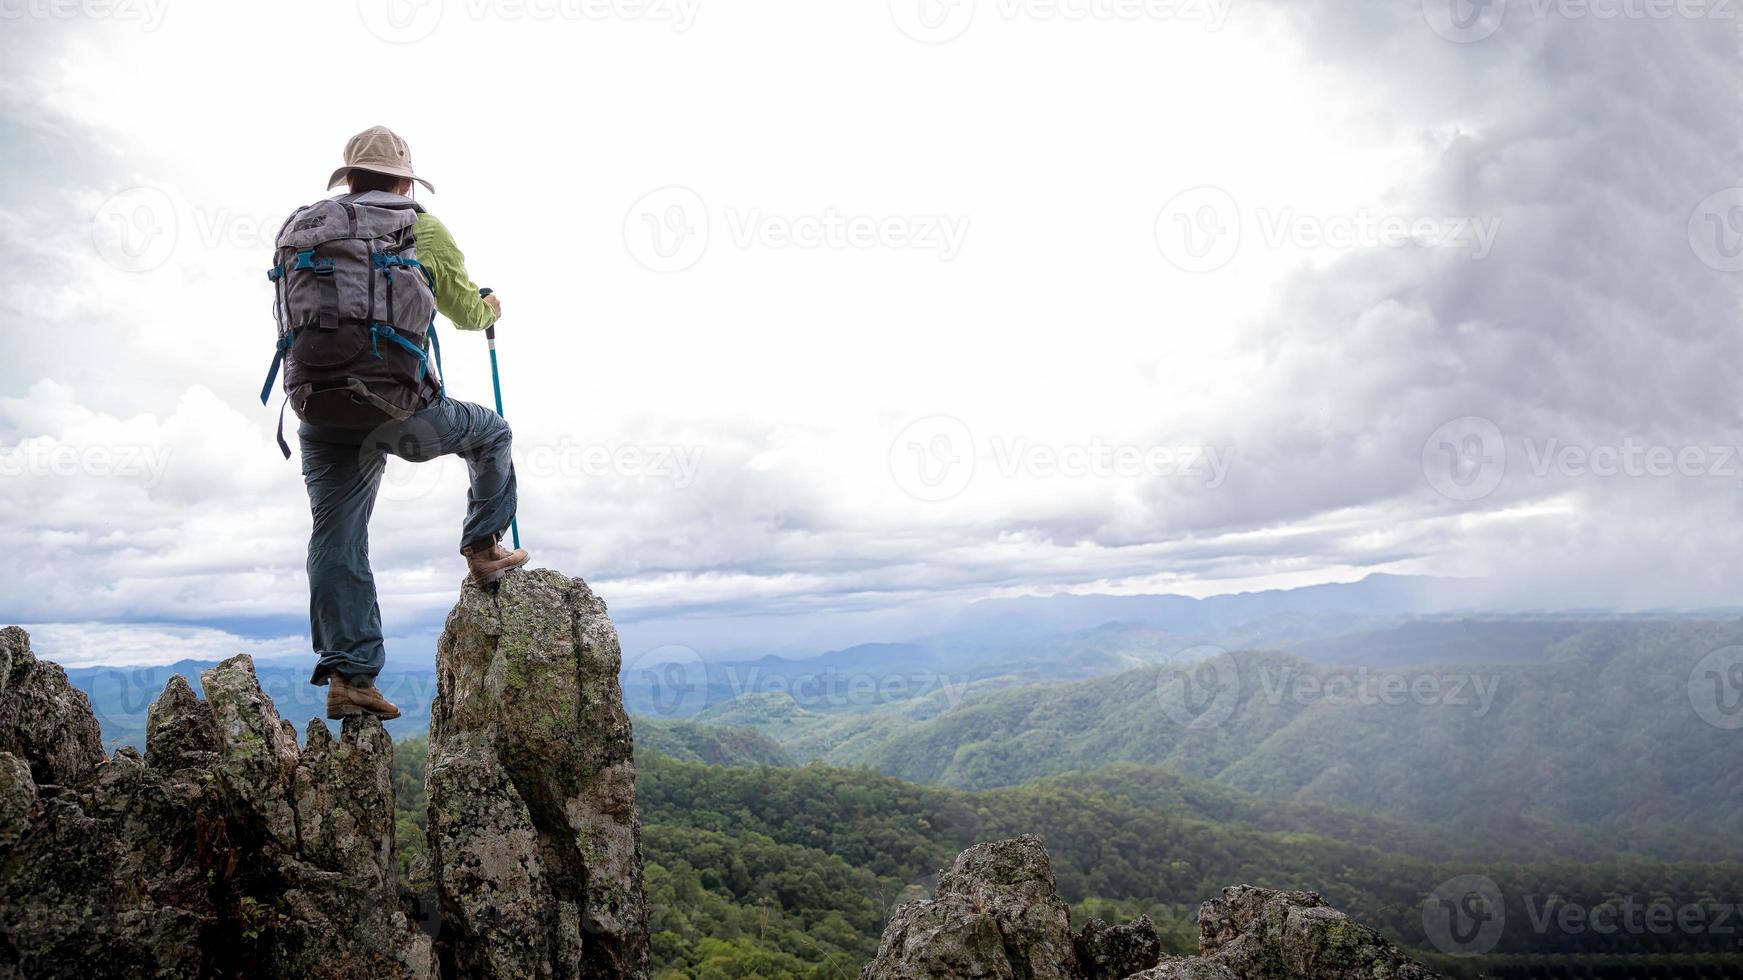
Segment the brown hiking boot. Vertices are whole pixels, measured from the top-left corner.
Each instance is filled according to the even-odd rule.
[[[502,547],[498,539],[492,538],[477,542],[462,549],[461,553],[467,559],[471,581],[481,585],[496,581],[509,571],[525,564],[529,559],[529,553],[524,549],[517,548],[511,551]]]
[[[380,694],[379,690],[372,686],[366,688],[356,687],[349,683],[341,673],[336,671],[328,674],[327,718],[337,719],[368,714],[384,720],[391,720],[400,717],[400,709]]]

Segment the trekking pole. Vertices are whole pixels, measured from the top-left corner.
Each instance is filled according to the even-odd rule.
[[[496,345],[496,339],[494,322],[486,328],[486,335],[491,367],[496,409],[500,417],[506,419],[503,409],[502,397]],[[511,529],[513,545],[516,549],[520,548],[518,516],[511,518]],[[491,295],[493,291],[490,287],[479,288],[480,298]]]

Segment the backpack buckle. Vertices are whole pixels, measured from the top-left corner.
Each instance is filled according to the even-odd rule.
[[[332,275],[334,270],[334,259],[330,257],[318,259],[314,258],[314,249],[300,250],[295,254],[296,262],[292,269],[312,271],[315,275]]]

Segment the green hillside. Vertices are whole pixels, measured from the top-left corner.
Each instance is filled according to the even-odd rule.
[[[889,706],[848,717],[819,716],[772,695],[712,709],[711,716],[758,728],[803,757],[838,765],[863,765],[908,781],[967,789],[989,789],[1119,762],[1158,765],[1272,799],[1329,803],[1502,839],[1545,839],[1568,827],[1580,827],[1564,854],[1595,845],[1669,858],[1743,853],[1743,768],[1736,765],[1736,734],[1708,724],[1691,708],[1688,681],[1695,663],[1708,651],[1743,640],[1743,629],[1723,623],[1604,624],[1557,640],[1533,663],[1521,666],[1341,668],[1278,653],[1233,653],[1200,669],[1191,687],[1175,667],[1146,668],[1070,683],[974,691],[954,705],[922,718],[908,706]]]
[[[1548,956],[1561,966],[1595,955],[1709,952],[1734,956],[1730,936],[1712,935],[1607,934],[1541,928],[1535,919],[1546,896],[1589,907],[1629,896],[1683,904],[1735,897],[1743,888],[1743,865],[1656,862],[1636,859],[1502,861],[1488,842],[1311,804],[1277,806],[1160,770],[1125,766],[974,793],[917,785],[861,769],[714,766],[672,759],[645,747],[638,751],[638,797],[643,819],[649,896],[654,912],[656,975],[667,980],[754,977],[806,980],[852,976],[873,950],[890,909],[929,890],[934,872],[970,843],[1033,831],[1047,839],[1062,892],[1079,915],[1152,915],[1171,949],[1185,952],[1196,942],[1196,905],[1233,882],[1316,889],[1332,903],[1409,947],[1426,950],[1422,905],[1436,885],[1461,874],[1492,877],[1506,898],[1506,928],[1493,956]],[[406,847],[422,819],[423,739],[402,741],[395,754]]]
[[[691,721],[637,718],[635,722],[635,733],[638,746],[651,749],[673,759],[725,766],[790,766],[796,764],[792,756],[779,743],[755,729],[703,724]]]

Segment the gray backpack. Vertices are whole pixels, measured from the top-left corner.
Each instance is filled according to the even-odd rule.
[[[439,344],[435,335],[433,282],[417,259],[413,226],[422,208],[407,197],[374,191],[323,200],[295,211],[287,220],[276,238],[276,265],[267,273],[276,290],[277,349],[260,398],[266,404],[282,362],[287,403],[305,423],[365,430],[410,416],[442,393]],[[283,410],[281,406],[278,443],[287,459],[291,454],[283,435]],[[429,372],[428,354],[434,348],[437,372]]]

